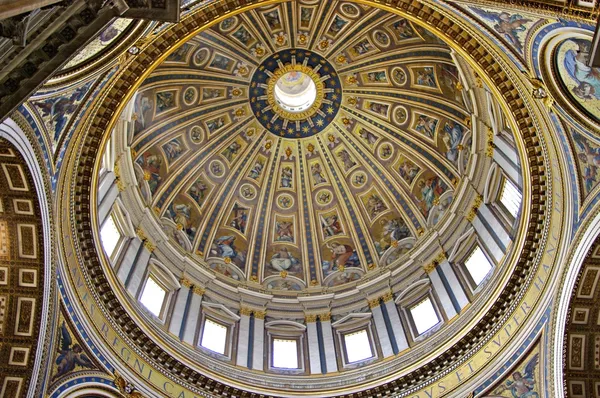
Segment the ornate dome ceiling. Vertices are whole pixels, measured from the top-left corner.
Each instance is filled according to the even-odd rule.
[[[463,97],[461,77],[473,75],[445,44],[425,30],[387,11],[347,2],[296,1],[260,8],[227,18],[178,47],[145,79],[134,99],[135,126],[131,138],[132,157],[143,203],[151,207],[171,244],[192,255],[197,262],[231,285],[255,281],[271,292],[298,292],[321,287],[334,287],[358,281],[372,269],[400,265],[399,259],[422,239],[452,222],[452,217],[446,217],[466,169],[472,144],[470,129],[470,107]],[[148,236],[157,233],[146,229]]]

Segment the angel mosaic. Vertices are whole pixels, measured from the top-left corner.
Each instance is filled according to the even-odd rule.
[[[333,214],[321,215],[320,218],[321,226],[325,239],[338,235],[343,234],[343,231],[341,223],[337,214]]]
[[[391,25],[392,30],[398,40],[411,38],[415,36],[415,33],[407,19],[400,19]]]
[[[221,128],[225,125],[225,120],[223,116],[207,121],[206,123],[208,130],[211,134],[215,132]]]
[[[427,217],[430,211],[438,200],[440,196],[444,193],[447,187],[441,179],[437,176],[434,176],[427,179],[419,180],[417,185],[420,196],[419,204],[424,215]]]
[[[275,235],[274,240],[277,242],[294,242],[294,228],[293,221],[289,220],[275,220]]]
[[[322,183],[326,183],[327,181],[324,175],[321,164],[317,162],[318,163],[313,163],[310,168],[311,173],[313,180],[314,185],[317,185]]]
[[[292,268],[300,264],[300,260],[285,246],[276,250],[272,256],[269,262],[270,266],[277,271],[288,271]]]
[[[420,171],[420,167],[419,167],[409,160],[402,158],[399,164],[398,171],[402,178],[403,178],[410,186]]]
[[[356,165],[356,162],[352,159],[350,155],[347,151],[346,149],[341,149],[337,154],[338,157],[341,161],[344,167],[344,170],[347,171]]]
[[[65,322],[63,320],[61,327],[60,348],[58,351],[58,356],[56,360],[57,372],[53,377],[53,381],[75,370],[77,366],[84,368],[92,369],[96,367],[83,351],[82,347],[78,344],[74,343],[70,333],[66,326]]]
[[[396,218],[390,219],[386,218],[382,218],[379,222],[382,229],[379,238],[375,243],[375,245],[379,255],[383,254],[392,244],[392,242],[396,242],[408,237],[411,236],[410,231],[408,227],[402,218]]]
[[[156,93],[156,105],[157,113],[162,112],[175,107],[176,106],[175,99],[175,92],[171,91],[162,92]]]
[[[435,72],[433,67],[424,67],[421,69],[416,71],[416,80],[415,84],[423,86],[435,88],[437,85],[435,77]]]
[[[511,14],[507,12],[497,12],[480,9],[472,7],[472,10],[480,16],[493,23],[493,29],[514,46],[516,50],[522,53],[523,49],[523,43],[519,35],[527,30],[526,24],[533,21],[526,18],[519,14]]]
[[[349,51],[352,56],[356,57],[361,56],[366,54],[374,49],[373,45],[367,39],[363,39],[351,47]]]
[[[242,24],[232,35],[233,37],[247,47],[251,45],[256,41],[254,38],[246,28]]]
[[[148,182],[151,193],[154,194],[160,183],[162,178],[161,179],[160,173],[162,165],[162,157],[158,155],[154,154],[150,152],[145,152],[141,157],[137,159],[136,163],[144,170],[144,179]]]
[[[223,150],[221,154],[231,163],[239,153],[242,147],[242,145],[236,141],[234,141],[228,146]]]
[[[372,83],[386,83],[388,82],[387,75],[385,71],[375,71],[373,72],[368,72],[367,75],[367,82]]]
[[[368,110],[377,114],[387,117],[389,109],[389,105],[387,104],[383,104],[375,102],[367,101],[365,105]]]
[[[202,206],[206,197],[208,193],[208,187],[202,177],[200,177],[192,184],[188,190],[188,193],[200,207]]]
[[[508,380],[495,390],[493,394],[499,394],[507,390],[509,390],[514,398],[538,398],[539,394],[536,390],[536,379],[535,375],[539,360],[539,354],[535,354],[526,364],[523,372],[517,371],[512,374],[512,380]]]
[[[169,206],[168,211],[169,216],[175,223],[180,228],[187,234],[191,241],[194,239],[196,232],[196,228],[191,225],[191,207],[189,204],[181,203],[174,203]]]
[[[419,115],[414,127],[413,128],[417,131],[425,135],[430,138],[434,138],[436,128],[438,123],[437,119],[424,115]]]
[[[177,139],[173,139],[163,146],[162,148],[165,154],[165,156],[168,162],[171,163],[178,159],[182,154],[185,148],[181,142]]]
[[[300,26],[303,28],[308,28],[310,25],[314,9],[312,8],[305,7],[301,7],[300,10]]]
[[[337,15],[336,15],[333,20],[327,32],[327,34],[332,35],[330,36],[335,36],[340,33],[343,28],[348,24],[348,21],[344,20],[344,19]]]
[[[464,135],[463,129],[461,125],[455,122],[446,122],[444,126],[443,135],[442,139],[447,148],[446,153],[446,158],[453,163],[457,163],[459,155],[459,145],[460,145]]]
[[[290,166],[284,166],[281,172],[280,183],[280,187],[285,188],[292,188],[293,170]]]
[[[258,157],[260,158],[257,158],[253,165],[248,174],[248,177],[254,179],[254,180],[258,180],[261,175],[264,168],[265,162],[264,158]]]
[[[574,48],[566,51],[563,68],[568,72],[569,76],[575,80],[578,85],[572,88],[572,93],[580,99],[585,100],[596,100],[600,99],[600,68],[596,67],[589,67],[590,53],[592,43],[586,39],[571,39],[568,41],[575,44]]]
[[[216,256],[222,258],[228,258],[234,263],[243,271],[246,258],[246,254],[245,251],[238,249],[235,244],[236,237],[232,235],[224,235],[216,238],[211,248],[211,255]]]
[[[573,132],[573,139],[576,145],[577,158],[580,160],[580,168],[583,169],[581,173],[584,181],[584,192],[588,193],[597,185],[599,177],[598,173],[600,165],[600,147],[592,144],[581,135],[577,133]]]
[[[364,128],[360,127],[358,130],[358,134],[360,138],[361,138],[371,147],[377,142],[378,138],[375,134],[368,130]]]
[[[274,31],[282,29],[282,24],[280,19],[279,12],[277,9],[266,12],[263,15],[269,26],[270,30]]]
[[[249,209],[240,206],[236,203],[232,209],[229,222],[228,221],[229,226],[237,230],[243,234],[245,234],[248,218],[248,213]]]
[[[380,196],[376,193],[370,193],[367,198],[365,205],[370,218],[373,219],[379,214],[389,209]]]
[[[323,261],[322,267],[324,272],[326,275],[337,270],[341,267],[360,267],[360,261],[358,256],[353,247],[347,244],[343,244],[336,242],[332,242],[326,245],[330,252],[330,261]]]
[[[202,93],[202,98],[203,100],[207,100],[216,99],[221,97],[225,94],[223,89],[211,88],[203,88]]]
[[[217,54],[216,54],[211,62],[209,66],[213,68],[219,69],[227,72],[231,70],[231,69],[234,65],[235,61],[227,57]]]

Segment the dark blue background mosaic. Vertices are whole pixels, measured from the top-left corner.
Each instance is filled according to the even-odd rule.
[[[312,136],[324,130],[334,119],[337,114],[341,104],[342,90],[338,74],[332,65],[323,57],[313,52],[307,50],[287,49],[274,54],[267,58],[256,71],[252,78],[249,96],[252,109],[255,116],[266,129],[275,135],[287,138],[302,138]],[[279,68],[278,60],[285,64],[291,64],[292,56],[296,56],[296,64],[302,64],[306,61],[306,65],[312,68],[320,66],[318,72],[320,76],[330,76],[323,82],[325,90],[329,89],[333,91],[324,93],[324,99],[320,108],[321,112],[316,113],[308,119],[300,121],[299,126],[293,121],[289,121],[284,130],[284,121],[281,117],[271,122],[276,113],[271,109],[264,111],[269,105],[266,98],[267,90],[261,84],[267,85],[269,75]]]

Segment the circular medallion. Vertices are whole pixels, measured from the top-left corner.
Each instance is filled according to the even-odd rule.
[[[254,199],[255,198],[257,193],[255,187],[250,184],[243,184],[240,188],[239,192],[240,194],[244,199],[249,201]]]
[[[328,204],[331,203],[333,195],[332,194],[328,189],[321,189],[316,195],[316,199],[318,204],[323,206]]]
[[[225,169],[223,163],[219,160],[213,160],[210,164],[210,173],[215,177],[219,178],[224,176],[225,174]]]
[[[232,16],[222,21],[219,26],[219,29],[224,32],[228,32],[232,30],[236,25],[238,21],[238,19],[236,16]]]
[[[195,52],[192,59],[195,66],[201,66],[205,64],[209,57],[209,52],[208,48],[201,48]]]
[[[365,185],[367,181],[367,177],[365,173],[362,171],[356,171],[351,177],[351,184],[356,188],[361,188]]]
[[[294,203],[293,197],[287,194],[281,194],[277,199],[277,204],[279,208],[284,209],[288,209],[292,207]]]
[[[392,157],[394,150],[393,146],[388,142],[383,142],[379,147],[378,151],[378,155],[380,159],[385,161],[390,159]]]
[[[186,105],[190,106],[194,105],[198,97],[198,92],[196,88],[192,87],[188,87],[184,92],[183,97],[183,101]]]
[[[190,130],[190,137],[193,143],[197,144],[202,142],[204,136],[202,127],[195,125]]]
[[[252,78],[250,93],[250,101],[254,115],[264,127],[274,134],[288,138],[301,138],[311,136],[318,133],[331,123],[339,110],[341,99],[341,87],[338,75],[333,67],[326,59],[315,53],[309,51],[291,50],[284,50],[268,57],[256,71]]]

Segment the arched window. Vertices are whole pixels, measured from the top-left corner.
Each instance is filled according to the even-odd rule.
[[[473,283],[478,286],[484,281],[489,274],[493,267],[492,263],[485,254],[480,246],[476,245],[470,253],[464,262],[464,264],[470,276]]]
[[[429,297],[425,297],[424,299],[410,307],[410,313],[415,327],[418,334],[420,335],[426,332],[438,324],[441,320],[434,307],[433,303]]]
[[[216,321],[206,317],[202,329],[202,333],[200,341],[200,345],[205,348],[222,355],[225,355],[227,346],[228,327]]]
[[[100,230],[100,236],[103,247],[107,255],[111,259],[113,259],[117,248],[123,237],[123,236],[115,221],[114,215],[111,213],[107,218],[103,224]]]
[[[362,361],[374,357],[367,330],[363,329],[361,330],[344,334],[344,342],[348,363],[353,363]]]

